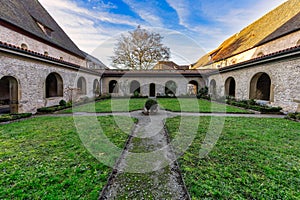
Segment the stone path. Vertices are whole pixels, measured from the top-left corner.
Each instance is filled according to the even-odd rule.
[[[127,147],[123,153],[115,167],[114,171],[106,186],[101,193],[100,199],[190,199],[181,176],[177,162],[172,150],[168,144],[168,137],[165,131],[163,121],[165,119],[172,116],[172,114],[165,112],[161,112],[155,115],[143,116],[140,111],[131,113],[131,116],[140,119],[134,130]]]

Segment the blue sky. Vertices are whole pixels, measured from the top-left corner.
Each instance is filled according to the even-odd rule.
[[[188,64],[196,62],[204,53],[211,51],[227,38],[239,31],[246,26],[281,4],[287,0],[182,0],[39,0],[42,5],[47,9],[52,16],[76,44],[83,50],[97,57],[108,66],[111,66],[109,58],[112,54],[113,47],[119,35],[133,30],[139,25],[145,28],[159,33],[164,36],[163,43],[171,48],[171,59],[179,64]]]

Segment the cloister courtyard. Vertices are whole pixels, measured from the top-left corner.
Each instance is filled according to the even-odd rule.
[[[266,115],[255,113],[253,111],[207,100],[192,98],[157,98],[160,109],[157,113],[149,116],[141,114],[146,98],[129,99],[125,98],[112,98],[67,109],[52,114],[36,115],[28,119],[0,124],[0,199],[165,199],[296,199],[300,198],[300,148],[300,123],[284,119],[284,115]]]

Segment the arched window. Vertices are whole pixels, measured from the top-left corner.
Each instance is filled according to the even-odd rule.
[[[212,96],[212,97],[216,97],[217,95],[216,86],[216,82],[213,78],[210,82],[210,84],[209,91]]]
[[[298,40],[296,45],[299,46],[300,46],[300,39]]]
[[[225,85],[225,92],[226,96],[228,96],[235,97],[236,89],[236,83],[234,78],[232,77],[230,77],[226,80]]]
[[[84,77],[80,77],[77,82],[77,87],[79,90],[79,94],[84,95],[86,95],[87,94],[86,81]]]
[[[118,93],[119,92],[118,83],[116,80],[111,80],[109,83],[109,93]]]
[[[0,79],[0,112],[1,114],[6,113],[18,113],[18,96],[19,90],[18,83],[17,79],[11,76],[5,76]]]
[[[47,76],[46,81],[46,98],[57,97],[63,97],[63,81],[60,75],[56,73],[51,73]]]
[[[95,78],[93,85],[93,93],[96,95],[100,95],[100,88],[99,81],[96,79]]]
[[[138,81],[134,80],[133,80],[130,85],[130,93],[133,93],[131,94],[136,93],[134,92],[140,93],[140,83]]]
[[[188,94],[191,95],[196,95],[198,92],[198,82],[194,80],[190,81],[189,82],[187,88]]]
[[[172,95],[170,96],[175,96],[176,94],[177,86],[175,82],[171,80],[167,82],[166,81],[165,88],[165,93],[167,96]]]
[[[250,84],[250,96],[249,94],[250,99],[253,99],[270,101],[271,87],[271,80],[270,76],[266,73],[264,73],[260,72],[262,73],[258,73],[252,77]]]

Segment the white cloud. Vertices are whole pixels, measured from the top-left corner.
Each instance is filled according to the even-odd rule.
[[[286,0],[275,0],[271,1],[267,0],[256,1],[248,8],[244,8],[240,6],[232,6],[232,1],[203,0],[191,3],[191,0],[166,0],[170,7],[175,10],[179,19],[179,24],[174,24],[174,27],[185,27],[184,34],[190,36],[191,38],[179,36],[176,32],[161,30],[157,30],[165,37],[164,43],[171,48],[172,55],[172,59],[179,64],[186,64],[194,62],[205,53],[203,49],[210,51],[215,48],[227,38],[234,33],[239,31],[246,26]],[[96,56],[107,65],[110,66],[110,62],[109,58],[112,54],[113,48],[119,34],[123,32],[125,27],[136,27],[140,24],[145,28],[149,29],[152,27],[166,27],[166,20],[162,18],[162,14],[157,5],[157,2],[151,1],[123,0],[130,8],[131,10],[139,15],[140,19],[134,18],[130,16],[110,13],[108,9],[115,9],[118,7],[111,3],[104,4],[102,0],[88,0],[99,3],[97,7],[91,10],[81,7],[71,0],[39,0],[63,29],[81,49]],[[195,15],[207,20],[211,23],[201,24],[201,18],[198,23],[195,19],[191,21]]]
[[[113,36],[119,34],[122,30],[119,25],[135,26],[139,25],[131,17],[112,14],[102,11],[97,11],[85,9],[80,7],[73,2],[69,0],[40,0],[40,2],[47,10],[51,15],[67,34],[79,47],[79,48],[88,53],[92,53],[99,46]],[[115,25],[107,26],[101,26],[102,22],[107,22]],[[109,66],[110,62],[106,59],[102,61]],[[106,51],[102,53],[106,55],[108,51],[104,50]]]
[[[176,11],[179,18],[179,24],[187,28],[189,27],[188,20],[188,18],[190,14],[191,8],[189,4],[189,1],[183,0],[166,0],[166,1],[169,5],[171,7]]]
[[[156,27],[162,27],[163,25],[163,23],[159,15],[156,11],[156,8],[154,4],[153,6],[153,1],[146,1],[144,2],[132,0],[123,0],[124,3],[128,5],[131,9],[133,11],[136,13],[144,20],[150,25]]]

